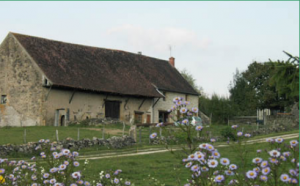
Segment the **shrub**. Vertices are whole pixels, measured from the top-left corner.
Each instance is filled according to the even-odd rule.
[[[232,131],[233,130],[229,127],[225,127],[227,128],[223,128],[221,131],[222,138],[223,137],[226,139],[230,139],[234,141],[236,141],[236,138]]]

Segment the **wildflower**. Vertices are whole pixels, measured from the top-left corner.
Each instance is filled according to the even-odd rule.
[[[182,119],[182,125],[188,125],[189,124],[189,120],[188,119],[184,119],[183,121]]]
[[[191,110],[193,111],[191,112],[198,113],[198,108],[197,107],[193,107]]]
[[[62,150],[63,155],[69,155],[70,151],[71,150],[65,149]]]
[[[262,174],[264,175],[268,175],[270,173],[271,169],[268,167],[262,169]]]
[[[280,143],[282,143],[284,140],[281,138],[277,138],[276,137],[275,142]]]
[[[208,143],[206,149],[210,151],[214,151],[215,150],[213,146],[209,144]]]
[[[151,139],[154,139],[157,135],[157,133],[152,133],[150,136]]]
[[[290,145],[294,147],[298,145],[298,141],[296,140],[291,140],[290,143]]]
[[[218,161],[214,160],[210,160],[208,161],[208,165],[210,168],[214,168],[217,167],[218,163]]]
[[[160,127],[163,126],[163,123],[160,123],[156,124],[156,127]]]
[[[215,138],[211,138],[210,140],[212,143],[216,142],[216,139]]]
[[[273,150],[269,152],[270,156],[275,157],[276,157],[276,158],[280,156],[280,152],[276,150]]]
[[[192,166],[192,162],[190,162],[186,164],[185,167],[188,168]]]
[[[264,175],[262,175],[261,174],[260,179],[265,182],[268,180],[268,177]]]
[[[247,133],[246,135],[245,133],[245,137],[251,137],[251,134]]]
[[[77,184],[81,185],[85,182],[83,180],[79,180],[75,183],[79,183]]]
[[[236,170],[237,168],[237,166],[235,164],[231,164],[229,167],[230,170]]]
[[[286,157],[284,156],[280,156],[280,158],[282,161],[286,161]]]
[[[40,139],[39,142],[40,143],[44,143],[45,140],[44,139]]]
[[[270,163],[277,164],[278,162],[278,160],[274,158],[269,158]]]
[[[206,166],[202,166],[204,167],[201,167],[201,171],[205,172],[209,171],[209,167],[208,169]]]
[[[266,142],[270,142],[270,143],[274,141],[272,138],[268,138],[267,137]]]
[[[199,170],[199,166],[197,165],[195,165],[191,167],[191,169],[193,172],[197,172]]]
[[[110,174],[106,174],[105,176],[108,180],[110,178]]]
[[[5,169],[1,168],[3,169],[0,169],[0,174],[4,174],[5,173]]]
[[[74,160],[73,164],[76,168],[77,167],[80,165],[79,162],[75,161]]]
[[[77,186],[77,184],[75,183],[71,183],[70,186]]]
[[[73,174],[72,172],[72,177],[75,179],[80,179],[81,175],[81,173],[79,172],[74,172]]]
[[[231,128],[233,129],[235,129],[239,126],[237,125],[232,125]]]
[[[219,171],[217,170],[213,172],[213,175],[215,175],[219,174]]]
[[[227,158],[221,158],[220,161],[221,164],[224,165],[229,165],[230,164],[230,160]]]
[[[182,107],[180,110],[180,113],[184,114],[189,110],[185,107]]]
[[[283,154],[285,157],[289,157],[290,156],[290,152],[283,152]]]
[[[190,160],[187,159],[183,159],[182,162],[186,162]]]
[[[261,153],[261,150],[259,149],[258,148],[257,153]]]
[[[190,105],[190,102],[189,101],[185,101],[184,100],[183,105]]]
[[[258,158],[254,158],[252,161],[253,163],[258,164],[262,162],[262,158],[256,157]]]
[[[35,181],[36,179],[37,181],[37,176],[36,175],[32,175],[31,178],[31,179]]]
[[[253,167],[253,171],[257,172],[258,174],[260,172],[260,168],[258,167],[254,168]]]
[[[196,131],[200,131],[204,128],[201,126],[196,126],[195,129]]]
[[[230,185],[234,184],[238,184],[238,181],[234,179],[230,181],[229,184]]]
[[[43,176],[43,178],[48,178],[49,177],[49,173],[44,173]]]
[[[268,166],[268,161],[262,161],[261,163],[261,167],[264,168],[267,166]]]
[[[294,178],[292,179],[291,179],[290,183],[297,184],[298,182],[298,180]]]
[[[220,153],[216,151],[213,151],[212,154],[214,158],[220,158]]]
[[[65,170],[67,166],[65,164],[61,164],[59,167],[59,170]]]
[[[219,175],[215,177],[214,181],[218,183],[219,183],[221,182],[225,179],[223,175]]]
[[[204,149],[206,149],[208,144],[201,144],[200,143],[199,148]]]
[[[87,181],[85,181],[84,184],[84,186],[90,186],[91,184]]]
[[[231,175],[235,175],[233,174],[235,173],[230,170],[225,170],[225,174],[230,176]]]
[[[115,178],[114,181],[115,184],[118,184],[119,183],[119,179],[117,178]]]
[[[257,174],[255,171],[251,171],[251,170],[247,172],[246,175],[249,179],[253,179],[256,178]]]
[[[237,136],[242,136],[243,134],[243,132],[237,132]]]
[[[290,181],[289,180],[289,176],[286,174],[282,174],[280,177],[281,181],[286,182]]]
[[[54,173],[58,171],[58,169],[54,167],[55,168],[51,168],[50,171],[50,173]]]
[[[50,180],[51,185],[52,184],[56,183],[56,178],[55,180],[54,178]]]
[[[79,153],[75,151],[71,154],[75,157],[79,156]]]
[[[181,101],[181,98],[179,97],[175,97],[173,100],[174,103],[178,103],[176,102]]]

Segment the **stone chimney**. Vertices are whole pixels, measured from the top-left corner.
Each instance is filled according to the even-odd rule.
[[[174,57],[170,57],[169,59],[169,63],[174,67],[175,67],[175,58]]]

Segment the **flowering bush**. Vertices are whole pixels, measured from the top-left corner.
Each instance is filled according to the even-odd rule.
[[[175,104],[170,111],[171,112],[179,110],[182,116],[180,119],[177,119],[177,125],[182,131],[186,133],[186,141],[189,148],[187,149],[182,149],[188,154],[182,161],[185,167],[190,170],[191,176],[189,182],[184,186],[198,186],[227,185],[245,185],[249,186],[270,185],[276,186],[290,184],[298,185],[299,171],[299,146],[297,140],[292,140],[287,144],[283,144],[284,140],[281,138],[272,139],[272,138],[266,140],[270,143],[270,149],[264,151],[268,158],[264,159],[260,157],[256,157],[252,159],[253,170],[246,170],[247,156],[248,152],[246,143],[251,136],[249,133],[245,133],[239,130],[238,125],[232,125],[231,132],[234,136],[231,138],[237,140],[237,142],[230,142],[228,137],[227,145],[232,148],[234,152],[239,154],[242,163],[238,166],[228,158],[222,156],[212,144],[207,143],[203,143],[196,147],[194,142],[192,139],[192,133],[196,131],[202,131],[203,127],[190,125],[191,117],[199,111],[195,108],[187,109],[188,102],[184,102],[182,98],[177,97],[173,100]],[[153,139],[157,137],[156,132],[149,136]],[[257,154],[262,156],[263,150],[258,149]],[[159,123],[156,127],[164,127],[163,123]],[[210,142],[213,143],[216,141],[213,137]]]
[[[56,143],[50,143],[50,140],[45,140],[43,139],[39,141],[39,145],[35,149],[40,152],[38,157],[32,157],[30,163],[23,160],[17,161],[10,161],[7,159],[0,159],[0,185],[15,185],[28,186],[26,185],[35,186],[42,185],[65,186],[74,186],[81,185],[88,186],[92,185],[99,186],[108,186],[113,185],[115,186],[132,185],[130,181],[125,179],[120,178],[119,175],[122,171],[121,170],[117,170],[111,173],[106,173],[105,177],[101,171],[100,176],[99,180],[88,181],[86,180],[82,170],[80,170],[80,164],[75,158],[79,156],[79,152],[72,152],[68,149],[57,149]],[[85,170],[88,163],[88,161],[86,160],[82,169]]]

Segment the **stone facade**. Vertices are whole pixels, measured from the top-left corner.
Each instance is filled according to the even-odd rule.
[[[134,123],[136,119],[136,113],[138,113],[140,122],[145,123],[154,123],[159,121],[159,112],[168,110],[173,104],[173,98],[179,96],[184,98],[191,102],[190,107],[198,107],[198,96],[169,92],[165,92],[165,99],[161,98],[156,104],[157,98],[152,98],[120,96],[116,96],[85,91],[76,91],[64,89],[52,88],[50,81],[49,86],[45,86],[45,76],[43,72],[18,41],[12,34],[9,34],[0,46],[0,93],[1,99],[5,99],[5,103],[1,101],[0,108],[0,126],[46,126],[58,126],[67,125],[68,122],[77,121],[94,118],[105,118],[105,100],[120,101],[120,120],[130,123]]]

